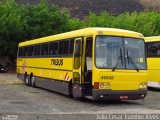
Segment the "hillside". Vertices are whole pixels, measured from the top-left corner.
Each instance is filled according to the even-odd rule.
[[[102,12],[103,11],[107,11],[111,13],[113,15],[117,15],[122,13],[126,11],[130,12],[137,11],[137,12],[149,10],[160,10],[160,1],[158,0],[48,0],[49,3],[53,3],[57,5],[61,8],[68,8],[70,11],[72,16],[78,18],[83,18],[88,15],[88,14],[90,11],[94,12],[98,14]],[[28,3],[35,4],[39,2],[41,0],[16,0],[17,3],[25,4]]]

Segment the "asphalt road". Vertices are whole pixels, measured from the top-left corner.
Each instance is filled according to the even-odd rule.
[[[22,83],[16,78],[16,74],[10,73],[0,73],[0,119],[6,120],[7,119],[4,119],[9,117],[16,120],[28,120],[28,119],[32,120],[37,119],[35,120],[44,119],[67,119],[71,120],[78,119],[82,119],[83,116],[85,120],[86,119],[97,119],[97,114],[160,114],[160,91],[156,90],[148,91],[148,95],[147,96],[144,100],[126,101],[121,101],[117,102],[111,101],[92,101],[84,99],[82,100],[74,100],[73,98],[57,93],[42,89],[38,88],[34,88],[26,86]]]

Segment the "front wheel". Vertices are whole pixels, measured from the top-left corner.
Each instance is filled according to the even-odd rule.
[[[82,87],[80,85],[76,84],[72,84],[72,95],[74,99],[78,100],[82,98]]]

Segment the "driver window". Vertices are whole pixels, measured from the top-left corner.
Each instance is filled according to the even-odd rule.
[[[93,39],[91,38],[87,38],[86,47],[86,59],[87,71],[90,70],[92,70],[92,47]]]
[[[81,64],[81,41],[79,40],[77,40],[75,44],[75,48],[74,61],[74,69],[79,69]]]

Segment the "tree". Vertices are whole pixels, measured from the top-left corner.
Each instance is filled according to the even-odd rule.
[[[19,11],[20,11],[17,4],[13,1],[15,0],[8,0],[4,3],[5,2],[0,2],[0,29],[0,56],[8,55],[9,56],[15,56],[16,52],[16,44],[17,42],[21,41],[24,28],[26,21],[22,19]]]
[[[76,29],[80,28],[82,25],[82,21],[81,21],[77,19],[73,19],[71,18],[69,13],[66,9],[62,10],[61,10],[55,5],[51,5],[49,6],[47,2],[45,0],[41,0],[41,2],[35,5],[27,4],[28,5],[18,4],[13,0],[8,0],[5,2],[0,2],[0,31],[0,56],[10,56],[15,58],[17,53],[17,47],[18,43],[24,41],[47,36],[56,34]]]

